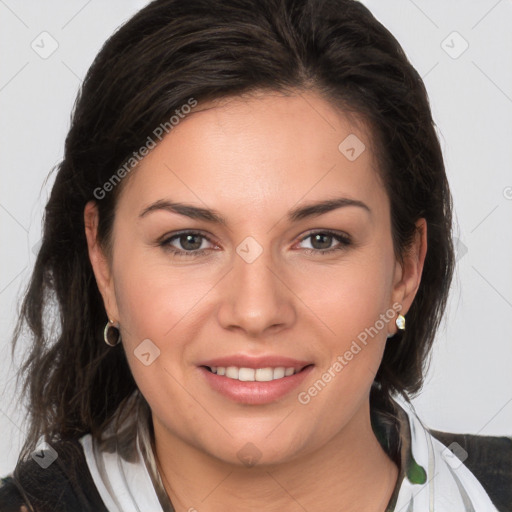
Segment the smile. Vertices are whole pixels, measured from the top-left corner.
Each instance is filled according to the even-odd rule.
[[[291,376],[300,371],[295,369],[294,367],[276,367],[252,368],[231,366],[225,367],[214,367],[207,367],[212,373],[232,379],[247,382],[267,382],[280,379]]]
[[[202,365],[198,368],[207,385],[215,392],[232,401],[244,404],[259,405],[268,404],[283,399],[288,396],[301,385],[314,368],[314,364],[298,363],[294,366],[266,366],[273,363],[269,361],[262,364],[253,364],[252,368],[248,366],[237,366],[233,364],[224,366],[216,365],[211,363]],[[287,364],[295,364],[290,359]]]

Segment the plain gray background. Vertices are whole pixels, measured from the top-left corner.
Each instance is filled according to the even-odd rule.
[[[512,435],[512,31],[512,2],[508,0],[369,0],[364,2],[379,20],[396,36],[426,83],[445,156],[448,176],[452,187],[457,225],[458,262],[448,313],[438,337],[424,391],[413,403],[426,426],[449,431]],[[2,356],[0,362],[0,477],[13,469],[23,436],[23,406],[14,389],[14,366],[10,354],[10,338],[21,288],[27,283],[40,239],[42,214],[54,176],[45,181],[52,167],[61,159],[72,106],[82,78],[104,41],[118,26],[148,2],[141,0],[45,0],[0,0],[0,114],[1,167],[0,174],[0,324]]]

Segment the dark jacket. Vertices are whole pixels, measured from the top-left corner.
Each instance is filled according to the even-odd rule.
[[[1,480],[0,491],[0,512],[21,512],[24,505],[27,511],[42,512],[108,512],[96,488],[87,466],[81,444],[77,441],[62,441],[56,445],[59,456],[48,468],[42,469],[34,460],[30,459],[19,464],[11,476]],[[512,512],[512,438],[450,433],[430,430],[431,434],[448,447],[453,442],[457,442],[469,454],[464,463],[480,482],[497,508],[501,512]]]

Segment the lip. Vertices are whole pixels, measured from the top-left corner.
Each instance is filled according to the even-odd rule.
[[[270,367],[283,367],[288,368],[293,367],[296,372],[313,363],[310,361],[303,361],[287,357],[277,356],[273,355],[259,356],[258,357],[239,354],[240,355],[235,355],[212,359],[199,363],[198,366],[219,367],[225,367],[232,366],[250,368],[254,369]]]
[[[295,359],[272,356],[258,357],[258,358],[243,356],[233,356],[205,361],[197,368],[211,389],[229,399],[237,403],[253,405],[262,405],[275,402],[285,397],[300,385],[314,368],[313,363],[306,361],[299,361]],[[294,367],[298,372],[293,375],[279,379],[266,382],[250,381],[241,381],[212,373],[206,366],[233,366],[251,368],[255,369],[269,367]]]

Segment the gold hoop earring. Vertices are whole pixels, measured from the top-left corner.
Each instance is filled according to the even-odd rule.
[[[121,340],[120,332],[118,326],[117,327],[111,319],[106,325],[104,331],[104,341],[108,346],[113,347],[119,344]],[[113,329],[116,333],[111,333]]]

